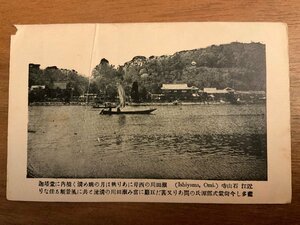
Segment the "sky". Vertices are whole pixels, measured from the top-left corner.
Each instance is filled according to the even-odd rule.
[[[20,39],[20,51],[26,54],[28,63],[34,63],[41,64],[41,69],[50,66],[56,66],[60,68],[73,69],[86,76],[90,75],[94,67],[99,63],[102,58],[106,58],[112,64],[116,66],[121,65],[130,60],[135,56],[140,55],[148,57],[152,55],[158,56],[163,55],[171,55],[178,51],[202,48],[212,45],[216,45],[238,41],[246,43],[255,42],[264,43],[273,36],[268,33],[264,23],[210,23],[143,23],[121,24],[81,24],[33,25],[17,26],[18,29],[16,39]]]

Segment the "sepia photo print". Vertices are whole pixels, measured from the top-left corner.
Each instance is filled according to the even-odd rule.
[[[109,55],[102,53],[88,75],[78,72],[73,68],[62,68],[56,65],[41,65],[37,60],[28,64],[28,119],[27,178],[129,178],[164,179],[266,181],[268,178],[266,108],[266,45],[261,42],[246,42],[234,41],[226,43],[213,43],[207,46],[189,49],[182,49],[174,46],[170,49],[159,46],[149,46],[161,50],[153,53],[147,49],[135,49],[138,55],[130,55],[124,62],[110,61]]]
[[[268,23],[186,22],[178,23],[81,24],[31,25],[16,25],[17,33],[11,36],[8,139],[7,199],[29,201],[89,202],[144,202],[261,204],[266,203],[291,203],[291,173],[289,81],[287,25],[280,23]]]

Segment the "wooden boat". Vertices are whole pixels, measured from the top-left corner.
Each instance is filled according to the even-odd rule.
[[[182,103],[180,101],[176,100],[171,103],[174,105],[181,105]]]
[[[149,114],[157,109],[148,109],[146,110],[141,110],[125,111],[117,111],[107,110],[103,110],[99,113],[101,114],[106,115],[110,115],[119,114],[117,115],[126,114]]]
[[[112,107],[108,107],[108,109],[105,109],[101,110],[100,114],[107,115],[112,115],[117,114],[115,115],[132,114],[149,114],[157,109],[138,110],[125,111],[121,111],[120,109],[125,107],[126,105],[125,101],[126,97],[125,98],[125,93],[124,89],[120,83],[118,86],[118,91],[120,103],[117,107],[117,109],[116,111],[112,111]]]

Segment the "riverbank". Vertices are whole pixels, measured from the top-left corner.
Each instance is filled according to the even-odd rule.
[[[171,102],[154,102],[134,103],[126,103],[127,106],[165,106],[192,105],[229,105],[233,103],[227,102],[216,102],[211,101],[209,102],[181,102],[177,103]],[[29,104],[29,106],[101,106],[105,107],[101,104],[96,104],[91,102],[87,103],[88,102],[72,102],[68,103],[62,102],[34,102]],[[244,102],[239,104],[248,104],[246,105],[255,104],[265,104],[265,102]]]

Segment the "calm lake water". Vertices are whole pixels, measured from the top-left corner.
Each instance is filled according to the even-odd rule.
[[[180,106],[154,106],[158,109],[151,115],[99,115],[100,110],[96,110],[86,106],[29,106],[28,159],[28,177],[65,178],[125,178],[192,179],[241,180],[267,180],[266,126],[265,105],[182,105]],[[145,107],[135,107],[135,109],[145,109]],[[125,107],[131,109],[134,107]]]

